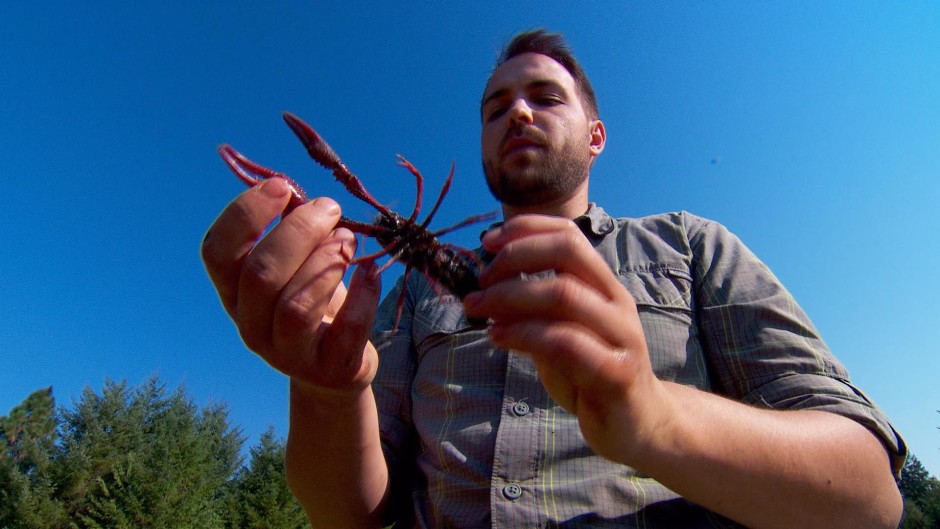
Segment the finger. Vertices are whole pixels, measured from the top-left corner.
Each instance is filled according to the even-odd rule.
[[[649,362],[644,343],[631,347],[613,347],[580,325],[571,323],[561,324],[536,320],[529,320],[506,325],[496,324],[489,329],[491,339],[498,347],[526,352],[531,355],[539,367],[540,372],[551,372],[566,384],[573,384],[596,389],[612,387],[628,387],[634,378],[650,371]]]
[[[572,387],[589,387],[598,383],[600,377],[604,376],[606,366],[610,360],[611,348],[588,331],[576,324],[561,324],[536,320],[529,320],[504,324],[493,324],[489,330],[490,337],[494,344],[501,348],[520,351],[531,355],[537,366],[540,377],[547,388],[560,403],[565,399],[565,391]]]
[[[374,261],[364,261],[355,269],[345,301],[337,313],[332,325],[324,337],[324,343],[334,344],[338,350],[361,350],[363,345],[369,338],[377,309],[378,302],[381,295],[381,278],[376,272],[377,268]]]
[[[501,242],[499,250],[492,262],[486,267],[480,277],[481,286],[485,288],[504,280],[516,278],[521,273],[532,274],[552,269],[558,274],[571,274],[598,291],[608,299],[619,299],[624,291],[607,264],[578,229],[570,222],[563,229],[540,232]]]
[[[322,322],[330,320],[332,316],[327,314],[329,306],[337,295],[337,290],[344,292],[341,281],[355,252],[355,236],[347,230],[340,229],[332,232],[321,244],[316,247],[282,290],[275,307],[272,323],[272,338],[273,352],[268,359],[271,364],[283,363],[289,366],[297,363],[310,351],[316,333]]]
[[[216,289],[223,305],[230,316],[234,317],[241,268],[244,260],[256,242],[275,218],[282,212],[290,197],[289,187],[282,179],[272,179],[245,191],[225,208],[206,233],[201,248],[201,255],[208,274]]]
[[[340,308],[346,300],[347,290],[344,284],[340,283],[334,291],[333,295],[328,305],[326,312],[323,317],[323,321],[330,324],[334,319]]]
[[[636,309],[632,299],[615,304],[579,279],[567,274],[533,280],[517,279],[503,281],[483,290],[471,294],[465,300],[465,309],[469,317],[490,318],[498,322],[512,322],[527,319],[545,319],[575,323],[589,329],[603,340],[613,345],[623,345],[632,341],[631,333],[642,332],[640,325],[629,325],[630,321],[636,321]]]
[[[577,226],[569,219],[562,217],[530,214],[532,215],[520,215],[512,218],[495,228],[488,230],[485,234],[482,241],[485,248],[492,253],[497,253],[507,243],[520,238],[540,233],[546,233],[571,229],[578,230]]]
[[[269,232],[252,250],[245,259],[239,281],[236,305],[236,320],[243,339],[248,347],[257,352],[263,352],[270,346],[274,312],[282,290],[319,245],[324,241],[333,229],[340,216],[339,206],[329,198],[319,198],[297,208]]]
[[[319,346],[317,371],[330,374],[333,384],[342,384],[357,383],[361,385],[370,384],[378,368],[377,356],[369,339],[381,291],[381,282],[376,271],[376,264],[370,261],[361,263],[354,272],[345,301],[338,311],[334,320],[325,330]]]

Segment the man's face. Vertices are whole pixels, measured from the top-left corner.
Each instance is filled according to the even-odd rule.
[[[595,128],[599,121],[589,119],[581,102],[575,81],[563,66],[544,54],[524,53],[511,59],[498,68],[490,78],[483,97],[481,145],[483,166],[489,188],[495,197],[503,203],[515,206],[533,206],[564,199],[586,182],[593,159],[600,151],[596,144]]]

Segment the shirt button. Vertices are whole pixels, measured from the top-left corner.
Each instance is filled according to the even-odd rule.
[[[510,500],[515,500],[519,498],[522,494],[522,489],[520,485],[513,483],[507,485],[503,487],[502,492],[505,497]]]
[[[514,404],[512,408],[513,413],[518,416],[524,416],[528,414],[530,410],[529,404],[520,401]]]

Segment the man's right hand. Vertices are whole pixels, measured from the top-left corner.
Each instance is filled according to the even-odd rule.
[[[330,198],[319,198],[296,208],[265,235],[265,230],[282,212],[290,197],[288,185],[283,179],[271,179],[244,192],[226,207],[207,232],[202,245],[202,256],[208,273],[226,310],[236,325],[245,344],[274,367],[309,391],[344,394],[364,390],[374,378],[378,362],[376,351],[368,339],[381,289],[372,264],[361,264],[355,271],[348,294],[341,280],[356,250],[356,236],[346,228],[335,228],[340,216],[340,207]]]

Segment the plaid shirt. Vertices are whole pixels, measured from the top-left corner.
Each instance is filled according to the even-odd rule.
[[[390,469],[393,494],[389,516],[402,527],[520,528],[565,527],[719,528],[740,526],[685,500],[651,478],[594,454],[583,440],[576,418],[553,401],[539,381],[532,361],[527,355],[492,347],[483,328],[468,324],[459,302],[450,295],[440,296],[423,275],[415,273],[408,279],[398,333],[390,333],[402,282],[383,301],[373,338],[380,354],[380,368],[373,386],[378,405],[383,444]],[[636,219],[614,219],[594,205],[576,221],[636,301],[655,374],[661,379],[692,386],[756,406],[778,409],[813,409],[829,411],[854,419],[874,432],[890,451],[895,471],[899,471],[907,451],[902,440],[879,409],[849,382],[846,370],[830,352],[805,314],[764,264],[721,225],[686,213],[666,214]]]

